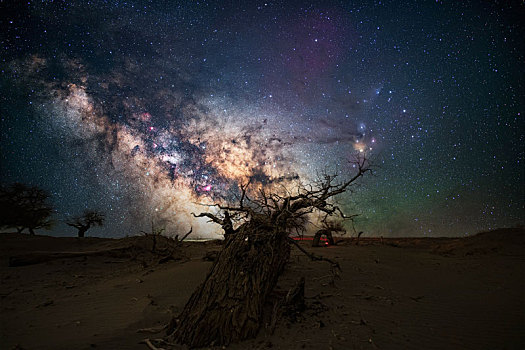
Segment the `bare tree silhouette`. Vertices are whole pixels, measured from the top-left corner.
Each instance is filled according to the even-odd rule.
[[[347,233],[341,221],[335,221],[337,222],[325,220],[322,223],[322,228],[315,233],[312,244],[313,247],[320,247],[320,241],[322,236],[326,236],[327,242],[330,245],[335,245],[336,243],[332,233],[335,232],[340,232]]]
[[[53,208],[49,201],[50,196],[48,192],[36,186],[30,186],[20,183],[13,184],[0,188],[0,227],[5,228],[16,228],[19,233],[23,232],[27,228],[32,236],[35,234],[34,230],[39,229],[50,229],[53,224],[51,217],[53,213]]]
[[[84,237],[86,232],[93,226],[103,226],[105,219],[105,215],[95,210],[87,210],[81,215],[72,217],[65,222],[66,224],[75,228],[78,230],[78,237]]]

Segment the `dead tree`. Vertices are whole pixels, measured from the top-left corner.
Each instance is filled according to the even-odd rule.
[[[16,228],[18,233],[22,233],[27,228],[31,235],[35,235],[35,229],[50,229],[54,223],[51,218],[54,212],[53,206],[49,202],[50,194],[46,191],[36,186],[30,186],[20,183],[15,183],[8,186],[0,186],[0,228]]]
[[[183,259],[179,256],[181,255],[179,249],[183,241],[192,233],[193,229],[191,226],[190,229],[180,240],[178,234],[174,237],[164,236],[163,233],[166,230],[163,228],[156,228],[152,219],[151,224],[151,232],[141,231],[142,234],[152,242],[150,253],[159,258],[158,263],[160,264],[172,260]],[[148,265],[144,259],[142,263],[146,268]]]
[[[266,299],[274,287],[289,258],[291,245],[294,244],[305,251],[289,237],[292,231],[303,228],[308,216],[315,211],[326,214],[346,217],[334,202],[333,197],[348,191],[370,168],[366,158],[359,158],[355,165],[356,172],[353,177],[344,181],[338,181],[337,176],[326,176],[310,185],[297,188],[293,193],[285,192],[285,194],[266,193],[264,189],[254,190],[248,195],[247,186],[241,186],[241,196],[237,206],[216,205],[221,212],[215,214],[207,212],[193,215],[197,217],[206,217],[223,228],[225,236],[225,241],[222,249],[202,284],[197,288],[178,317],[172,320],[168,328],[167,342],[185,344],[191,347],[198,347],[227,344],[256,336],[262,323],[263,306]],[[312,256],[320,260],[329,259]]]
[[[151,252],[156,254],[157,250],[157,238],[162,235],[162,234],[165,230],[165,228],[155,228],[155,226],[153,220],[151,222],[151,232],[141,231],[141,232],[145,237],[149,237],[151,239],[152,243]]]
[[[86,210],[82,215],[76,216],[71,218],[64,223],[75,228],[78,230],[78,237],[84,237],[86,232],[93,226],[103,226],[105,219],[105,215],[95,210]]]
[[[328,245],[335,245],[336,243],[332,234],[334,232],[341,232],[346,233],[341,221],[333,222],[327,221],[325,216],[325,220],[322,223],[322,228],[315,233],[312,244],[312,247],[319,247],[321,238],[324,234],[328,242]],[[352,216],[350,219],[354,217]]]
[[[357,235],[356,245],[359,245],[360,238],[363,233],[363,231],[360,231]]]

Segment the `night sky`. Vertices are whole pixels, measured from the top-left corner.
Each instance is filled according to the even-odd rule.
[[[154,220],[171,234],[185,232],[193,225],[195,236],[215,237],[219,228],[189,214],[209,209],[198,204],[233,200],[239,196],[239,185],[251,179],[254,184],[276,188],[309,181],[322,171],[337,172],[342,178],[353,172],[348,161],[355,152],[369,155],[377,166],[375,175],[366,177],[353,193],[340,199],[347,213],[359,213],[355,228],[370,236],[461,236],[492,228],[513,226],[525,223],[524,148],[524,32],[525,5],[521,2],[495,1],[231,1],[4,1],[0,3],[1,33],[1,165],[1,183],[24,182],[49,190],[59,220],[92,207],[107,213],[107,225],[88,234],[117,237],[137,234]],[[52,234],[73,236],[77,232],[59,222]]]

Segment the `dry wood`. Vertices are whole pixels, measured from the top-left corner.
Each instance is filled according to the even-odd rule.
[[[315,261],[324,261],[328,262],[334,267],[340,270],[340,266],[338,262],[335,261],[328,258],[311,253],[307,251],[302,247],[294,240],[290,238],[289,239],[290,243],[294,244],[294,245],[312,260]]]
[[[165,350],[167,349],[157,347],[154,345],[153,345],[149,339],[144,339],[144,343],[148,346],[149,349],[154,350]]]
[[[284,187],[280,192],[269,193],[262,187],[249,193],[249,183],[240,186],[240,199],[237,206],[220,204],[210,205],[219,208],[219,213],[203,212],[192,216],[206,218],[222,227],[225,239],[222,251],[217,256],[204,282],[195,290],[179,316],[171,321],[168,330],[168,341],[195,347],[225,345],[256,336],[263,320],[263,306],[268,296],[273,289],[289,258],[292,243],[313,260],[330,262],[333,271],[340,268],[338,262],[308,252],[288,236],[294,231],[303,231],[311,213],[317,212],[322,214],[325,224],[329,216],[337,216],[344,220],[355,216],[346,216],[331,198],[347,191],[366,173],[371,171],[367,158],[361,157],[354,163],[355,175],[346,181],[338,182],[337,176],[325,175],[312,184],[298,187],[292,191]],[[270,327],[274,327],[276,321],[272,318]]]

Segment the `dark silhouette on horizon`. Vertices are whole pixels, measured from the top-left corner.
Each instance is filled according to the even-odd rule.
[[[21,233],[27,228],[31,235],[35,235],[35,229],[51,229],[54,223],[51,217],[54,211],[53,206],[49,203],[50,194],[46,191],[36,186],[32,186],[21,183],[14,183],[10,185],[0,187],[0,228],[16,228],[17,232]]]
[[[65,223],[69,226],[76,228],[78,231],[78,237],[82,238],[89,229],[94,226],[103,226],[105,219],[105,215],[95,210],[85,210],[82,215],[75,216],[65,221]]]

